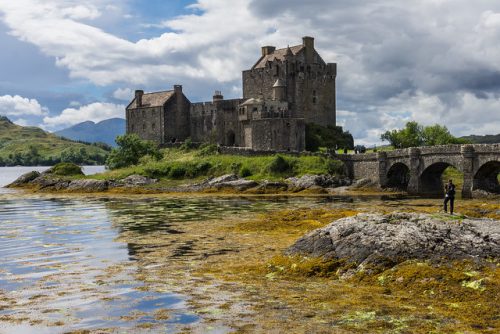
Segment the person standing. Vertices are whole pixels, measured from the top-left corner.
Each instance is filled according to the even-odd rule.
[[[447,212],[447,205],[449,201],[450,207],[450,214],[453,214],[454,208],[455,187],[455,186],[451,180],[451,178],[445,186],[445,191],[444,208],[444,212]]]

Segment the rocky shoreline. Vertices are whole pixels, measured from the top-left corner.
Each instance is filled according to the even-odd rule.
[[[217,192],[239,192],[261,194],[286,192],[291,193],[305,192],[324,194],[335,192],[335,188],[354,186],[358,184],[365,185],[364,181],[353,184],[349,178],[330,175],[304,175],[300,177],[293,177],[280,181],[257,181],[241,178],[234,174],[228,174],[217,177],[210,178],[198,183],[185,184],[177,186],[166,186],[161,184],[158,179],[150,178],[140,175],[131,175],[125,178],[117,180],[103,180],[87,178],[73,178],[54,175],[50,170],[41,173],[34,171],[24,174],[6,187],[13,188],[25,188],[33,191],[58,192],[82,192],[86,193],[115,191],[165,193]]]
[[[492,219],[481,219],[467,218],[442,214],[394,213],[390,214],[362,214],[337,220],[322,228],[313,231],[302,237],[293,245],[286,250],[285,255],[300,255],[344,262],[351,265],[357,271],[376,267],[386,269],[409,260],[449,261],[458,260],[469,260],[475,262],[487,262],[487,260],[500,258],[500,221]]]

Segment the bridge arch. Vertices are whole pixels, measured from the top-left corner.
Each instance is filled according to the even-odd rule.
[[[386,186],[391,188],[395,188],[403,190],[407,189],[410,178],[410,168],[405,164],[401,162],[396,162],[388,168],[387,177],[387,181]]]
[[[419,182],[420,186],[419,192],[422,194],[429,195],[442,196],[444,193],[444,185],[442,179],[442,175],[445,170],[449,167],[458,168],[449,162],[443,161],[439,161],[431,164],[424,168],[422,172],[419,177]]]
[[[500,193],[500,185],[498,179],[500,172],[500,161],[493,160],[485,163],[480,166],[474,176],[473,183],[473,190],[484,190],[488,192],[496,193]]]

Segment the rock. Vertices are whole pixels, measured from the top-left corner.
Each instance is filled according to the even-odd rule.
[[[296,254],[342,260],[364,266],[371,265],[387,267],[411,259],[431,260],[450,259],[471,259],[475,260],[500,257],[500,221],[489,219],[450,219],[450,216],[444,215],[438,217],[424,214],[394,213],[389,215],[371,214],[363,214],[338,220],[325,227],[311,232],[300,239],[285,252],[290,255]]]
[[[362,188],[373,187],[377,185],[376,182],[375,182],[370,179],[366,178],[361,178],[363,179],[356,180],[356,181],[352,186],[352,188]]]
[[[108,182],[104,180],[86,179],[81,179],[79,180],[74,180],[70,182],[67,188],[68,190],[73,191],[95,192],[99,192],[104,191],[108,189]]]
[[[496,193],[489,192],[485,190],[479,189],[475,189],[477,190],[473,190],[472,195],[473,198],[492,198],[500,196],[498,195],[500,194]]]
[[[289,178],[285,180],[290,184],[290,190],[300,190],[307,189],[315,187],[328,188],[332,188],[336,187],[343,186],[350,184],[350,180],[346,178],[341,178],[337,176],[331,175],[314,175],[306,174],[299,178],[295,177]]]
[[[8,185],[8,187],[13,187],[18,186],[25,185],[31,182],[37,178],[41,175],[40,172],[35,171],[31,171],[31,172],[26,173],[17,178],[15,181]]]
[[[32,181],[31,182],[32,185],[34,185],[40,189],[48,189],[46,188],[60,190],[65,189],[69,185],[70,181],[55,177],[51,176],[51,174],[45,174],[41,173],[43,174],[41,175]]]
[[[142,186],[152,184],[157,182],[159,180],[155,179],[146,177],[141,175],[135,174],[131,175],[130,175],[123,179],[119,181],[119,184],[123,184],[125,186]]]
[[[217,184],[217,188],[231,188],[239,191],[243,191],[258,186],[258,183],[255,181],[243,179],[239,179],[225,182],[221,182]]]
[[[267,192],[273,193],[279,191],[285,191],[288,189],[289,185],[288,183],[276,181],[268,181],[266,180],[262,182],[255,188],[255,193],[269,193]]]
[[[203,182],[203,185],[211,186],[215,186],[222,183],[238,180],[239,179],[237,175],[233,174],[226,174],[221,176],[209,179]]]

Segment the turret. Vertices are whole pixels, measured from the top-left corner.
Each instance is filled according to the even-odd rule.
[[[285,101],[286,99],[286,85],[279,79],[278,78],[273,86],[273,99],[277,101]]]
[[[215,103],[223,100],[223,96],[221,92],[222,91],[215,91],[213,97],[213,102]]]

